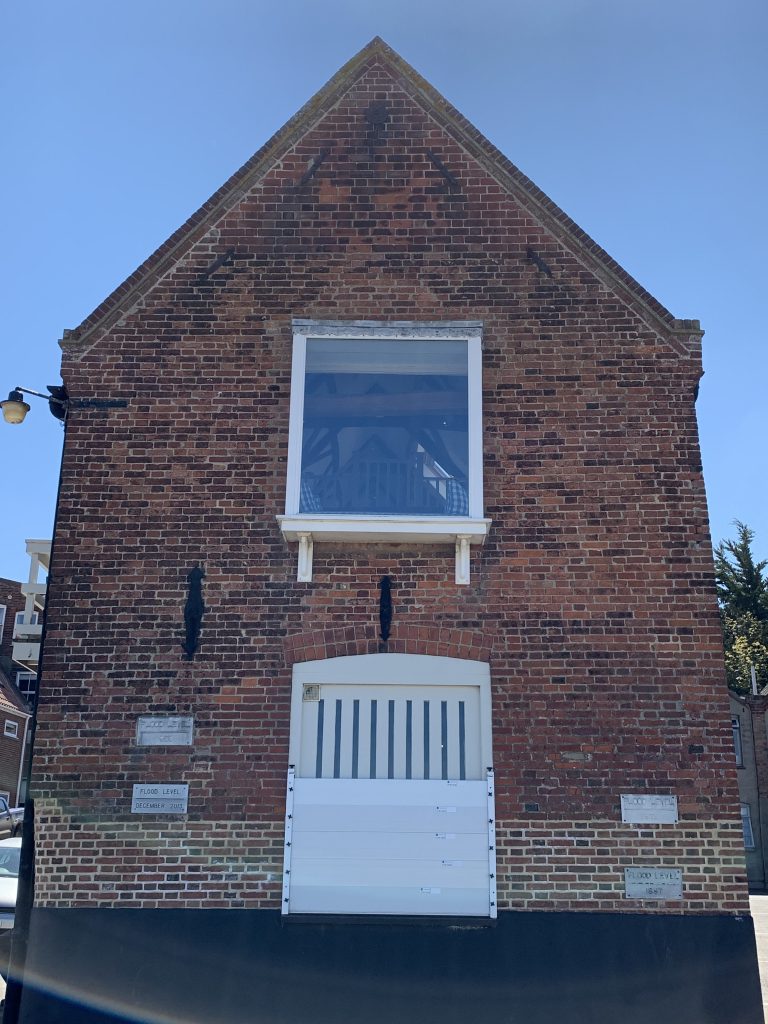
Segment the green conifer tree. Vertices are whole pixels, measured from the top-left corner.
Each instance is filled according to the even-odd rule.
[[[751,667],[754,666],[759,690],[768,684],[768,582],[765,572],[768,560],[755,562],[752,547],[754,532],[743,523],[736,521],[737,539],[722,541],[715,549],[715,569],[718,597],[723,627],[726,667],[729,686],[737,692],[748,694],[751,690]]]

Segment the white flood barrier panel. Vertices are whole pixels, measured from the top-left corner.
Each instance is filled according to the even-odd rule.
[[[396,780],[294,779],[293,788],[288,913],[406,914],[490,916],[489,868],[488,781],[411,781],[406,785]]]

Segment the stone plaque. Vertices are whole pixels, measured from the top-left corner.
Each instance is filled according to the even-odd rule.
[[[161,814],[182,814],[187,812],[188,800],[188,784],[134,784],[131,809],[132,813]]]
[[[681,869],[632,868],[625,868],[625,897],[648,900],[681,900],[683,894],[682,873]]]
[[[150,715],[141,715],[137,721],[137,745],[143,746],[166,745],[191,745],[193,741],[194,722],[192,716]]]
[[[678,819],[678,810],[677,797],[673,795],[651,794],[621,794],[621,801],[622,821],[627,823],[650,824],[676,823]]]

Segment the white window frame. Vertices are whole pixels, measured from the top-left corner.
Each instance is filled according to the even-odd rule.
[[[740,717],[732,715],[731,722],[733,742],[735,759],[737,767],[744,767],[743,752],[743,746]]]
[[[35,611],[33,612],[27,617],[25,610],[17,611],[14,620],[15,626],[23,626],[25,625],[36,626],[40,624],[39,619],[39,612]]]
[[[740,808],[744,840],[744,846],[746,850],[752,850],[756,847],[752,825],[751,816],[751,810],[748,803],[741,803]]]
[[[415,322],[337,321],[293,320],[294,333],[285,514],[277,517],[284,539],[299,543],[297,579],[301,582],[312,581],[313,545],[315,541],[342,541],[434,544],[450,542],[455,544],[456,559],[455,582],[461,585],[469,584],[471,544],[483,544],[492,522],[484,516],[483,490],[482,377],[482,323],[478,321]],[[465,516],[418,516],[299,513],[306,357],[307,340],[323,337],[357,340],[462,340],[467,342],[468,362],[468,490],[469,514]]]
[[[4,604],[0,604],[0,643],[2,640],[5,626],[7,606]]]
[[[4,723],[4,737],[18,740],[19,728],[18,722],[8,719],[6,719]]]
[[[16,673],[16,687],[19,692],[24,698],[24,699],[29,701],[35,698],[37,674],[35,671],[19,669]],[[28,677],[34,684],[32,688],[32,696],[28,696],[22,688],[20,684],[21,677]]]

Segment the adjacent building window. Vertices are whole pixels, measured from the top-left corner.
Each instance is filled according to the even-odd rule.
[[[748,804],[742,802],[741,806],[741,815],[744,838],[744,845],[746,849],[755,849],[755,844],[752,826],[750,808]]]
[[[23,697],[29,702],[35,704],[37,693],[37,675],[35,672],[23,671],[16,672],[16,684],[17,688]]]
[[[16,626],[35,625],[39,624],[39,612],[33,612],[25,618],[25,613],[23,610],[16,613],[14,622]]]
[[[3,634],[6,615],[6,607],[7,606],[0,604],[0,641],[1,643]]]
[[[18,723],[11,720],[5,720],[4,727],[4,737],[15,739],[18,738]]]
[[[733,742],[736,762],[737,767],[743,767],[743,752],[740,719],[737,717],[732,717],[731,721],[732,727]]]

